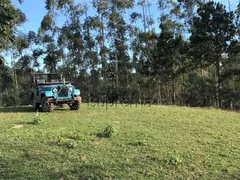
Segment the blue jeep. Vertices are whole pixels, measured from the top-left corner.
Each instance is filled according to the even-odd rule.
[[[69,81],[65,81],[61,74],[51,73],[37,73],[33,74],[33,82],[32,86],[31,97],[33,104],[33,108],[36,110],[41,106],[42,111],[46,112],[50,112],[54,110],[54,105],[62,107],[64,103],[65,104],[68,104],[71,110],[76,110],[80,109],[81,101],[80,90],[75,88]]]

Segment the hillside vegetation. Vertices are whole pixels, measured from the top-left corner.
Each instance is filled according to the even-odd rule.
[[[240,113],[208,109],[204,109],[169,106],[135,107],[124,107],[120,105],[111,107],[106,111],[105,107],[84,104],[80,111],[70,111],[67,107],[63,109],[57,109],[51,113],[38,113],[38,119],[30,107],[0,108],[0,179],[240,179]],[[109,138],[103,137],[103,131],[109,125],[115,133]]]

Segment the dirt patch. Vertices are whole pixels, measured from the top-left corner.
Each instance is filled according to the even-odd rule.
[[[113,123],[118,124],[120,124],[120,121],[113,121]]]
[[[36,150],[32,153],[35,155],[42,155],[47,153],[41,150]]]
[[[11,128],[18,129],[23,128],[25,126],[21,125],[17,125]]]
[[[84,153],[81,157],[82,162],[83,161],[86,161],[87,159],[87,157]]]

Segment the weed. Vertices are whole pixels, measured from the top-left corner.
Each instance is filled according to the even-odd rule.
[[[69,149],[72,149],[77,147],[77,143],[72,140],[66,139],[59,137],[57,141],[57,145],[63,147],[65,147]]]
[[[138,142],[129,143],[129,145],[136,146],[147,146],[149,145],[145,142],[141,141],[136,141]]]
[[[36,125],[41,123],[42,122],[42,118],[39,116],[38,111],[36,115],[33,119],[33,122],[32,123]]]
[[[104,130],[102,134],[102,136],[108,138],[112,137],[116,135],[116,130],[114,126],[110,124],[104,129]]]
[[[64,135],[66,137],[70,139],[82,141],[85,141],[86,139],[86,137],[78,132],[76,131],[70,131],[70,132]]]
[[[76,143],[73,141],[65,141],[61,144],[64,148],[65,147],[69,149],[72,149],[77,147],[77,143]]]
[[[166,160],[168,165],[179,166],[181,163],[182,165],[182,160],[178,155],[170,153],[167,159],[168,160]]]

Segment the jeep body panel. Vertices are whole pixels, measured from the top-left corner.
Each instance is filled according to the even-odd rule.
[[[72,92],[71,93],[68,89],[67,93],[61,96],[58,94],[62,91],[59,91],[55,93],[53,91],[55,88],[59,90],[61,90],[64,86],[62,84],[58,84],[56,85],[41,86],[37,88],[39,89],[33,87],[32,92],[34,96],[35,101],[40,103],[43,96],[51,98],[49,97],[51,97],[55,99],[55,101],[61,100],[59,101],[64,101],[65,98],[67,102],[70,99],[75,99],[72,97],[79,95],[80,95],[80,90],[75,88],[73,85],[69,84],[65,86],[66,88],[67,89],[72,88]]]
[[[80,95],[80,90],[78,89],[74,89],[74,95]]]

